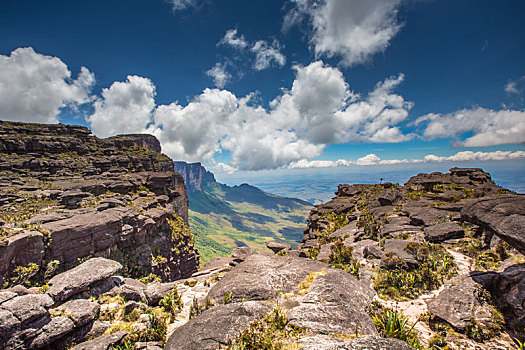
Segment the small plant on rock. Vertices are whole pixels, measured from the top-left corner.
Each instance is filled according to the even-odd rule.
[[[224,299],[223,301],[224,305],[229,304],[232,300],[232,292],[228,293],[225,293],[224,295]]]
[[[269,314],[254,321],[243,331],[233,339],[228,339],[228,346],[224,349],[231,350],[245,350],[249,349],[266,350],[281,350],[285,348],[296,341],[303,332],[301,328],[295,326],[289,322],[282,310],[278,308],[274,308]]]
[[[341,242],[336,242],[331,248],[332,252],[329,258],[329,262],[333,267],[341,269],[359,278],[359,269],[360,265],[357,259],[353,258],[353,248],[346,246]]]
[[[176,287],[174,290],[166,294],[164,298],[159,302],[159,306],[161,306],[164,310],[164,311],[170,315],[170,321],[173,321],[176,315],[182,310],[183,304],[181,297],[178,293]]]
[[[374,287],[381,297],[398,300],[403,300],[416,298],[426,291],[437,289],[443,284],[445,280],[457,275],[457,267],[452,257],[439,245],[412,242],[407,245],[405,250],[417,259],[417,267],[408,265],[401,260],[387,253],[387,258],[384,258],[383,265],[389,267],[378,270],[375,278]]]
[[[393,310],[386,308],[382,308],[372,316],[372,318],[380,335],[389,338],[396,338],[405,341],[411,346],[417,349],[421,348],[417,335],[414,328],[417,322],[411,326],[408,322],[408,317],[404,316],[401,311]]]

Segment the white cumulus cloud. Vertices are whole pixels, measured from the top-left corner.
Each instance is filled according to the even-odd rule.
[[[115,82],[108,88],[103,89],[101,98],[97,99],[94,103],[94,113],[86,119],[90,124],[92,132],[100,137],[105,137],[123,133],[137,133],[144,132],[152,119],[151,113],[155,106],[155,87],[151,80],[147,78],[136,76],[128,76],[125,82]]]
[[[174,11],[184,10],[188,8],[193,7],[197,5],[198,0],[166,0],[167,2],[171,4]]]
[[[415,121],[415,125],[426,124],[423,134],[425,138],[431,139],[443,137],[457,137],[461,138],[466,132],[472,135],[460,140],[459,138],[458,145],[468,147],[479,147],[513,143],[525,143],[525,111],[513,110],[493,110],[479,107],[474,109],[466,109],[448,114],[429,114],[419,118]]]
[[[509,80],[506,85],[505,83],[504,90],[509,94],[516,94],[518,95],[522,93],[525,88],[525,76],[522,76],[520,79],[516,80]]]
[[[405,120],[410,104],[392,91],[402,80],[402,76],[390,78],[380,83],[363,99],[352,93],[342,74],[338,69],[324,65],[320,60],[305,66],[296,66],[296,77],[291,87],[271,102],[269,109],[257,104],[252,95],[238,97],[226,90],[206,89],[185,107],[175,103],[158,106],[154,113],[154,121],[148,130],[159,137],[165,152],[175,159],[191,161],[210,161],[216,152],[228,151],[231,157],[230,167],[246,170],[258,170],[285,167],[294,162],[319,156],[327,144],[378,140],[376,142],[400,142],[412,137],[402,133],[397,125]]]
[[[236,28],[227,31],[224,36],[217,44],[218,45],[225,45],[233,47],[239,49],[243,49],[247,47],[248,43],[245,39],[243,35],[238,36],[238,32]]]
[[[256,56],[255,61],[253,66],[255,70],[263,70],[269,68],[273,62],[282,68],[286,62],[286,58],[281,52],[281,47],[275,39],[271,44],[263,40],[259,40],[252,46],[251,50]]]
[[[8,56],[0,55],[0,118],[3,120],[48,123],[58,123],[58,117],[62,108],[66,107],[75,108],[91,100],[90,92],[95,80],[94,74],[86,68],[82,67],[77,79],[73,80],[67,65],[58,58],[37,53],[30,47],[16,49]]]
[[[227,71],[226,65],[218,62],[218,63],[214,64],[216,65],[205,73],[213,79],[214,83],[218,88],[222,88],[228,83],[231,78],[231,74]]]
[[[361,166],[386,165],[432,162],[454,162],[477,161],[488,161],[511,160],[525,158],[525,151],[504,151],[484,152],[462,151],[450,156],[438,156],[430,154],[420,159],[391,159],[385,160],[381,159],[376,155],[372,153],[360,158],[356,161],[341,159],[335,161],[327,160],[310,160],[304,159],[291,163],[287,168],[323,168],[330,167],[351,166],[356,165]]]
[[[393,77],[380,82],[364,99],[353,93],[339,70],[317,61],[305,66],[295,66],[296,76],[290,89],[284,91],[265,108],[255,100],[255,94],[239,97],[224,89],[206,89],[185,106],[175,103],[155,106],[155,87],[149,79],[131,76],[124,82],[117,82],[102,92],[102,97],[94,103],[95,113],[87,119],[96,135],[103,136],[125,133],[146,131],[158,137],[165,152],[176,160],[211,162],[216,152],[227,152],[231,158],[228,169],[257,170],[285,167],[303,159],[311,159],[320,156],[327,144],[357,142],[400,142],[410,138],[399,129],[399,124],[405,121],[411,104],[392,91],[402,80],[403,76]]]
[[[340,57],[343,65],[350,66],[365,62],[373,55],[386,49],[392,39],[398,32],[402,26],[397,17],[398,10],[402,0],[291,0],[292,7],[285,17],[283,26],[284,30],[305,19],[311,25],[310,42],[317,56],[325,55],[327,57]]]

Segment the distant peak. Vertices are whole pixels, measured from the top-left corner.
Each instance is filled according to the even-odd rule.
[[[203,185],[207,183],[215,183],[216,181],[213,173],[208,171],[202,166],[200,162],[193,163],[189,163],[182,161],[174,161],[174,170],[179,173],[184,177],[186,185],[187,191],[189,193],[203,191]]]

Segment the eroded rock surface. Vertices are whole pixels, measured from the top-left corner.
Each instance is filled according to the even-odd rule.
[[[36,265],[39,269],[35,277],[42,277],[48,264],[58,262],[62,270],[74,267],[79,259],[100,256],[119,261],[131,275],[136,276],[152,272],[166,279],[187,277],[197,270],[199,257],[193,248],[193,238],[184,230],[177,230],[178,234],[172,234],[172,225],[179,226],[188,223],[188,200],[183,177],[173,171],[173,161],[161,153],[160,142],[152,135],[124,135],[103,139],[92,136],[88,129],[81,126],[32,124],[0,121],[0,223],[0,283],[11,282],[16,268]],[[174,219],[173,214],[181,218],[180,222]]]

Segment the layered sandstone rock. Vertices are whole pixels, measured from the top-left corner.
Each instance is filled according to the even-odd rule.
[[[42,277],[47,270],[65,270],[78,264],[78,260],[96,256],[111,258],[120,262],[126,274],[137,276],[155,273],[166,280],[190,276],[198,268],[198,255],[193,248],[193,238],[185,226],[188,222],[188,200],[183,177],[173,170],[173,161],[161,153],[160,142],[152,135],[124,135],[103,139],[92,136],[87,128],[77,126],[0,122],[0,284],[14,280],[23,268],[30,268],[30,274]]]

